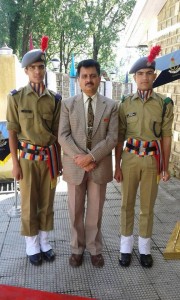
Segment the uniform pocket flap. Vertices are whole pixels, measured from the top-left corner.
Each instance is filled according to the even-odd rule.
[[[138,119],[137,116],[130,116],[132,117],[127,117],[127,123],[130,123],[137,122]]]
[[[20,112],[19,117],[20,115],[20,119],[29,119],[33,118],[33,112]]]

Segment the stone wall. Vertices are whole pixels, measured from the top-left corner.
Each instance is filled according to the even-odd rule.
[[[61,94],[63,99],[66,98],[68,98],[70,95],[70,91],[69,76],[67,74],[57,73],[56,74],[56,80],[57,88],[57,92]]]
[[[125,83],[117,82],[113,82],[112,85],[112,98],[115,100],[120,101],[123,95],[126,95],[132,93],[132,83]]]
[[[56,73],[56,87],[57,85],[56,91],[61,94],[63,99],[70,97],[70,79],[69,75],[60,73]],[[132,84],[130,83],[128,83],[112,82],[112,99],[119,101],[121,100],[122,95],[131,93],[132,91]],[[100,86],[99,91],[101,94],[105,95],[106,91],[106,81],[102,81]],[[76,94],[77,94],[81,91],[80,90],[78,83],[75,81],[76,86],[75,89]]]
[[[152,44],[155,43],[161,45],[162,49],[161,55],[164,55],[180,49],[179,47],[180,43],[180,28],[172,30],[176,23],[180,23],[180,0],[168,0],[159,14],[158,19],[158,31],[170,28],[171,30],[167,31],[156,40],[154,40]],[[169,97],[171,97],[174,103],[174,112],[173,133],[172,145],[171,156],[171,162],[170,167],[172,175],[180,177],[180,79],[173,82],[159,87],[156,90],[156,91]]]

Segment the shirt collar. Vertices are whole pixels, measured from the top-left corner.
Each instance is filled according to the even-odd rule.
[[[152,89],[146,90],[142,90],[138,89],[137,92],[139,96],[143,101],[147,101],[151,96],[152,92]]]
[[[92,98],[92,101],[96,101],[97,99],[97,93],[90,97],[91,96],[87,96],[84,92],[83,95],[83,100],[85,104],[87,102],[89,98]]]
[[[29,83],[32,88],[37,94],[39,96],[40,96],[44,93],[45,87],[44,82],[36,83],[31,82]]]
[[[155,93],[153,90],[149,99],[153,98],[156,99],[158,98],[156,93]],[[131,99],[131,100],[135,100],[139,98],[140,98],[138,94],[138,92],[136,92]]]
[[[31,86],[29,82],[26,86],[26,90],[25,93],[28,94],[32,93],[33,91],[32,87]],[[47,95],[51,96],[51,95],[46,87],[45,88],[43,94],[43,95]]]

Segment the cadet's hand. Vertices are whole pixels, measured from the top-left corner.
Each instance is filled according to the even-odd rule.
[[[59,175],[62,176],[63,172],[63,167],[61,159],[60,162],[60,168]]]
[[[19,162],[15,164],[13,164],[12,174],[14,178],[18,181],[22,179],[23,179],[23,175],[21,167],[19,163]]]
[[[165,182],[169,180],[170,179],[170,175],[169,171],[162,171],[160,175],[161,179]]]
[[[120,167],[116,167],[114,176],[114,180],[115,178],[118,183],[123,181],[122,169]]]

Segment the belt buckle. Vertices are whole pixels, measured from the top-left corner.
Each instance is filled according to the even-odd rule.
[[[139,152],[146,152],[146,148],[142,147],[141,145],[139,148]]]

